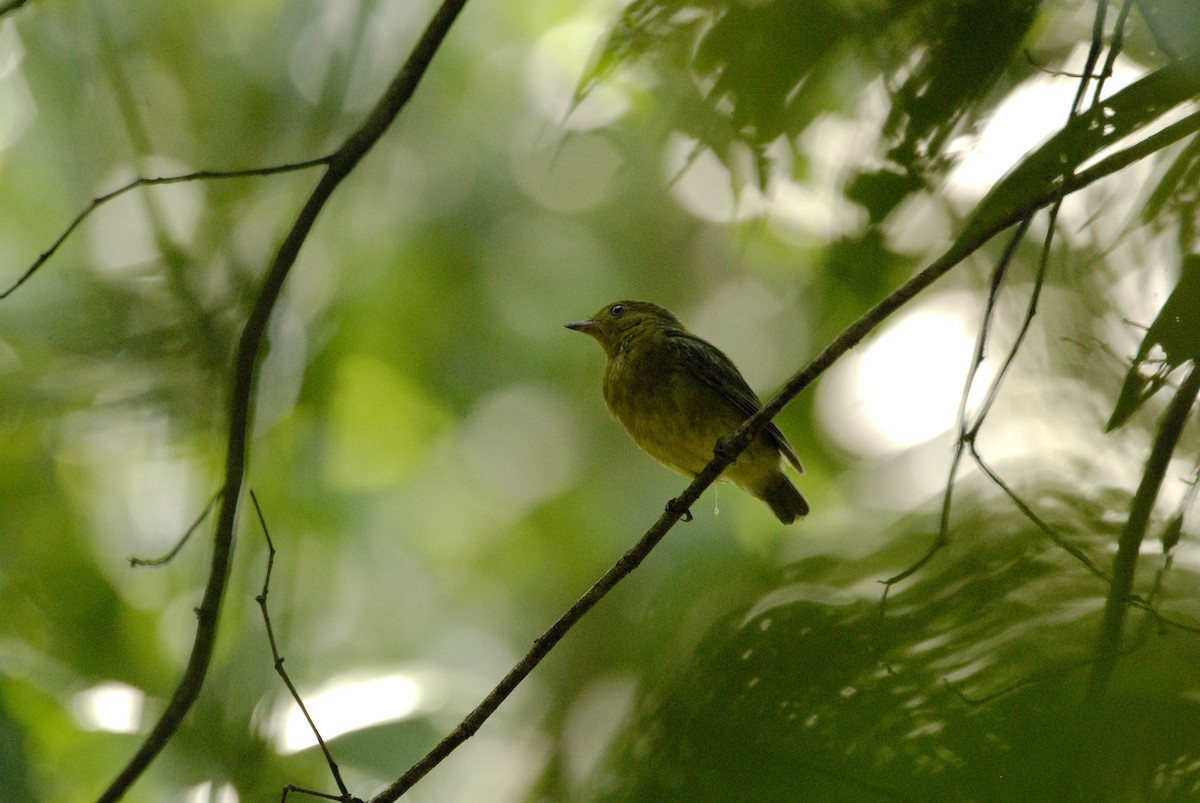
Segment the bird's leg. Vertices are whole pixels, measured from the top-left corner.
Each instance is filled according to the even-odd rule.
[[[729,455],[731,442],[731,436],[724,436],[717,439],[713,449],[714,457],[721,458],[725,458]]]
[[[669,514],[679,516],[685,522],[691,522],[693,519],[690,509],[680,504],[677,498],[673,498],[666,504],[666,510]]]

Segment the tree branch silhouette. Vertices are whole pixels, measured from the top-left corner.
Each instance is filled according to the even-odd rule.
[[[949,271],[1011,223],[1006,219],[992,223],[991,227],[969,229],[969,236],[961,238],[943,255],[894,291],[848,327],[811,361],[797,373],[754,415],[716,445],[713,459],[678,496],[669,501],[657,520],[558,620],[536,639],[527,653],[486,697],[454,729],[389,787],[372,799],[368,803],[392,803],[477,731],[497,708],[579,620],[619,583],[635,570],[704,492],[785,406],[835,362],[860,342],[892,314]]]
[[[134,756],[98,799],[102,801],[118,801],[165,747],[198,696],[210,664],[217,633],[220,609],[226,588],[247,461],[255,381],[262,344],[271,315],[285,281],[319,215],[335,190],[376,144],[411,97],[467,0],[445,0],[432,18],[408,58],[362,124],[324,162],[326,168],[276,252],[238,342],[232,378],[225,477],[214,537],[214,549],[208,578],[197,616],[197,629],[187,666],[166,708]]]
[[[262,589],[255,599],[261,610],[274,668],[307,722],[322,752],[339,791],[338,796],[289,784],[283,788],[282,800],[286,801],[288,794],[292,792],[350,803],[361,803],[360,799],[355,797],[349,792],[334,758],[302,698],[284,667],[284,659],[279,650],[269,612],[268,599],[276,552],[261,506],[255,493],[251,488],[249,495],[267,546],[267,562]]]
[[[1074,162],[1062,163],[1062,142],[1052,138],[1021,165],[1036,164],[1038,180],[1034,180],[1020,167],[1006,176],[981,200],[956,241],[943,254],[861,316],[785,384],[756,414],[716,446],[713,459],[680,495],[669,501],[657,520],[567,611],[536,639],[525,655],[476,707],[449,734],[369,803],[393,803],[472,735],[581,618],[611,590],[633,572],[706,490],[781,410],[820,375],[893,314],[994,237],[1062,197],[1151,154],[1183,135],[1178,129],[1165,138],[1155,140],[1156,147],[1144,147],[1144,141],[1104,160],[1083,173],[1075,174],[1072,169],[1095,151],[1088,149],[1073,149]],[[1105,145],[1101,142],[1094,143],[1096,151]],[[1196,115],[1193,124],[1200,125],[1200,115]]]
[[[959,431],[947,479],[938,533],[930,548],[915,562],[883,582],[886,587],[880,605],[886,606],[888,588],[918,572],[949,542],[950,516],[954,484],[965,449],[989,479],[1004,491],[1023,513],[1054,542],[1078,560],[1091,573],[1107,583],[1109,579],[1086,554],[1064,541],[984,462],[976,440],[1034,318],[1047,269],[1059,210],[1066,196],[1200,129],[1200,113],[1191,114],[1083,171],[1077,170],[1085,159],[1068,160],[1065,154],[1087,144],[1095,136],[1080,127],[1097,128],[1091,124],[1096,114],[1114,116],[1113,105],[1120,103],[1131,117],[1152,119],[1162,113],[1145,104],[1146,89],[1165,84],[1173,84],[1180,97],[1198,90],[1196,73],[1200,63],[1175,63],[1149,75],[1134,85],[1144,87],[1103,101],[1101,94],[1105,78],[1112,73],[1112,64],[1123,40],[1116,35],[1101,73],[1095,73],[1103,48],[1106,5],[1100,2],[1094,12],[1093,35],[1083,71],[1074,76],[1080,80],[1063,129],[1044,146],[1029,156],[981,202],[976,214],[994,198],[1004,199],[1003,184],[1012,182],[1015,176],[1025,175],[1030,178],[1051,169],[1049,159],[1059,158],[1061,175],[1047,184],[1046,190],[1019,225],[995,268],[973,357],[959,405]],[[1049,218],[1036,278],[1017,337],[988,388],[971,424],[967,420],[967,399],[984,356],[996,300],[1009,263],[1032,218],[1033,210],[1049,206]],[[1096,82],[1091,108],[1081,112],[1081,105],[1091,81]],[[1122,8],[1118,22],[1123,27],[1129,11],[1128,1]],[[1107,136],[1116,135],[1116,127]]]
[[[1106,132],[1088,139],[1078,126],[1064,128],[1062,139],[1053,139],[1004,179],[981,202],[950,249],[847,328],[778,392],[762,409],[715,447],[713,460],[679,496],[671,500],[653,526],[535,643],[525,657],[457,728],[375,800],[395,800],[475,731],[587,611],[633,571],[706,489],[785,405],[888,317],[996,235],[1021,221],[1038,209],[1200,128],[1200,113],[1076,174],[1074,169],[1118,138]],[[405,64],[365,121],[330,156],[268,171],[275,172],[321,166],[326,168],[275,254],[239,339],[232,378],[225,477],[218,515],[211,568],[200,607],[194,644],[184,673],[168,705],[137,753],[100,799],[118,800],[161,752],[198,696],[211,660],[229,569],[249,450],[248,442],[257,369],[267,325],[284,283],[319,214],[336,189],[375,144],[407,102],[466,0],[445,0]],[[200,172],[183,176],[139,179],[92,202],[1,298],[11,293],[37,271],[97,206],[136,187],[190,180],[270,174],[263,171],[240,171],[236,174]],[[1181,68],[1174,64],[1157,72],[1195,81],[1186,70],[1196,68],[1196,60]],[[1158,114],[1181,101],[1160,102]],[[1148,113],[1144,112],[1131,123],[1141,125]]]
[[[1087,699],[1093,702],[1098,701],[1103,695],[1121,652],[1122,632],[1127,609],[1132,600],[1132,590],[1139,551],[1171,458],[1200,390],[1200,368],[1193,363],[1162,417],[1141,481],[1131,503],[1128,519],[1119,539],[1117,553],[1113,561],[1112,579],[1096,648],[1096,659],[1088,682]]]

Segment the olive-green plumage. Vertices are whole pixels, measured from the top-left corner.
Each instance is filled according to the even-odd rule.
[[[761,403],[730,359],[712,344],[687,332],[675,316],[664,308],[648,302],[622,301],[607,305],[588,320],[567,324],[568,328],[588,334],[598,341],[608,357],[603,380],[604,397],[610,411],[624,426],[638,446],[660,462],[686,476],[694,477],[712,460],[717,439],[727,436],[761,407]],[[771,422],[722,475],[768,505],[783,524],[808,514],[809,505],[783,472],[783,457],[800,472],[804,472],[796,453],[781,431]]]

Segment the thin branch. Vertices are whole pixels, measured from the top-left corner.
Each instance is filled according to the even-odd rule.
[[[1031,50],[1025,48],[1023,53],[1027,63],[1037,71],[1051,76],[1073,78],[1083,78],[1083,73],[1062,70],[1048,67],[1042,62],[1035,57]]]
[[[956,440],[944,493],[937,537],[924,555],[901,572],[882,581],[885,587],[881,599],[881,615],[884,611],[890,588],[921,570],[935,555],[949,543],[953,492],[959,467],[968,438],[968,400],[980,367],[986,356],[991,324],[1002,283],[1018,246],[1031,222],[1033,216],[1027,216],[1014,230],[1004,251],[994,269],[979,331],[977,335],[973,358],[965,380],[957,415],[959,434]]]
[[[973,426],[966,428],[966,403],[978,369],[982,361],[995,300],[1003,274],[1003,270],[1031,221],[1031,215],[1026,217],[1010,242],[1009,247],[993,275],[992,285],[976,346],[975,358],[968,375],[959,408],[960,433],[956,443],[943,500],[942,516],[938,536],[928,552],[904,571],[883,581],[888,587],[907,578],[923,567],[949,540],[949,516],[953,488],[964,446],[968,446],[975,461],[992,481],[999,486],[1031,521],[1094,574],[1103,579],[1107,579],[1084,553],[1069,545],[1048,527],[982,459],[977,447],[978,434],[998,397],[1001,386],[1015,359],[1035,317],[1048,266],[1059,210],[1075,179],[1074,168],[1067,171],[1058,187],[1048,199],[1050,207],[1048,224],[1035,281],[1019,331],[977,411]],[[1103,46],[1102,38],[1106,12],[1106,1],[1101,0],[1096,7],[1091,46],[1068,117],[1068,125],[1077,115]],[[1098,103],[1103,82],[1111,71],[1115,54],[1111,51],[1103,71],[1097,78],[1096,101]],[[1123,27],[1129,8],[1127,1],[1122,9],[1119,25]],[[886,588],[880,604],[886,604],[887,594]],[[1119,37],[1113,48],[1119,47]]]
[[[372,799],[369,803],[392,803],[477,731],[506,698],[584,615],[612,589],[637,567],[704,492],[783,408],[827,369],[895,312],[938,279],[947,273],[1003,229],[968,227],[968,233],[957,241],[941,256],[886,297],[844,330],[821,352],[791,379],[756,413],[729,436],[718,441],[713,459],[679,496],[669,501],[660,517],[614,565],[549,628],[535,640],[530,650],[462,722],[388,788]]]
[[[342,796],[310,789],[292,784],[283,787],[283,792],[281,796],[281,803],[286,803],[289,794],[301,794],[327,800],[340,801],[340,803],[363,803],[357,798],[349,798]]]
[[[1105,23],[1107,12],[1108,0],[1097,0],[1093,21],[1093,27],[1091,41],[1084,68],[1081,72],[1080,81],[1068,117],[1073,118],[1079,113],[1096,65],[1103,49],[1103,39]]]
[[[1002,231],[1020,223],[1041,208],[1151,154],[1200,127],[1200,112],[1076,175],[1067,175],[1038,195],[1025,199],[1003,215],[981,214],[968,221],[958,240],[942,255],[855,321],[789,381],[755,414],[729,436],[718,443],[713,459],[680,495],[669,501],[663,514],[615,564],[547,630],[535,640],[529,651],[471,713],[446,737],[370,803],[392,803],[472,735],[575,624],[585,614],[616,585],[633,571],[748,444],[790,401],[888,317]],[[1005,190],[1002,182],[993,192]]]
[[[69,224],[47,250],[40,254],[19,278],[0,294],[0,300],[5,299],[35,274],[60,248],[75,230],[98,208],[132,190],[144,187],[166,185],[186,182],[261,177],[302,170],[328,164],[332,156],[326,156],[304,161],[275,166],[228,171],[218,171],[206,170],[171,176],[153,177],[139,177],[113,190],[94,198]]]
[[[1124,33],[1133,0],[1124,0],[1115,23],[1113,37],[1102,70],[1096,80],[1096,86],[1093,97],[1093,104],[1100,104],[1104,84],[1114,73],[1115,62],[1124,47]]]
[[[292,786],[285,788],[284,796],[286,800],[287,789],[350,803],[361,803],[360,799],[351,795],[342,778],[337,764],[295,686],[284,668],[284,659],[279,652],[269,614],[268,603],[269,588],[276,552],[260,504],[252,488],[249,493],[268,548],[268,558],[262,590],[256,599],[262,614],[275,669],[279,675],[311,729],[324,756],[340,792],[340,797]]]
[[[234,359],[224,489],[219,510],[210,573],[197,614],[198,622],[192,649],[185,671],[162,715],[133,757],[98,800],[103,802],[119,800],[168,743],[198,696],[212,659],[221,608],[232,558],[235,531],[248,454],[248,439],[252,418],[252,406],[258,362],[269,319],[287,277],[318,216],[338,186],[375,145],[411,97],[466,0],[445,0],[429,23],[407,60],[362,124],[325,162],[327,167],[279,247],[266,274],[255,303],[245,323]]]
[[[1187,375],[1163,415],[1138,488],[1132,500],[1128,520],[1118,542],[1117,554],[1114,559],[1111,584],[1096,648],[1096,661],[1089,679],[1087,699],[1095,703],[1103,696],[1120,654],[1121,638],[1127,608],[1133,599],[1132,591],[1138,555],[1150,518],[1170,461],[1200,390],[1200,368],[1193,363]]]
[[[1108,583],[1111,579],[1081,550],[1067,542],[1044,521],[984,460],[972,442],[971,450],[973,459],[988,478],[1002,490],[1025,516],[1059,547],[1076,559],[1092,574],[1103,582]]]
[[[214,507],[221,494],[222,489],[219,489],[211,498],[203,510],[172,549],[161,557],[149,559],[133,557],[129,560],[131,567],[157,567],[165,565],[175,558]]]

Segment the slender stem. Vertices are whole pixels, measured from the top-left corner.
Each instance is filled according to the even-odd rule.
[[[220,608],[226,590],[247,459],[255,380],[261,348],[270,317],[285,281],[318,216],[339,184],[372,148],[410,98],[466,0],[444,0],[409,57],[365,121],[328,160],[327,169],[305,203],[280,246],[264,278],[259,294],[246,322],[236,351],[230,398],[230,413],[224,486],[216,528],[212,560],[203,598],[196,612],[198,623],[192,649],[185,671],[162,715],[131,760],[99,798],[103,802],[119,800],[164,748],[199,695],[210,664],[216,637]]]
[[[1157,435],[1151,449],[1141,481],[1131,503],[1128,520],[1118,541],[1118,549],[1113,563],[1112,578],[1096,648],[1096,659],[1089,679],[1087,700],[1095,702],[1102,698],[1120,655],[1123,627],[1127,609],[1131,602],[1138,555],[1147,530],[1150,518],[1171,458],[1200,389],[1200,368],[1193,364],[1162,417]]]

